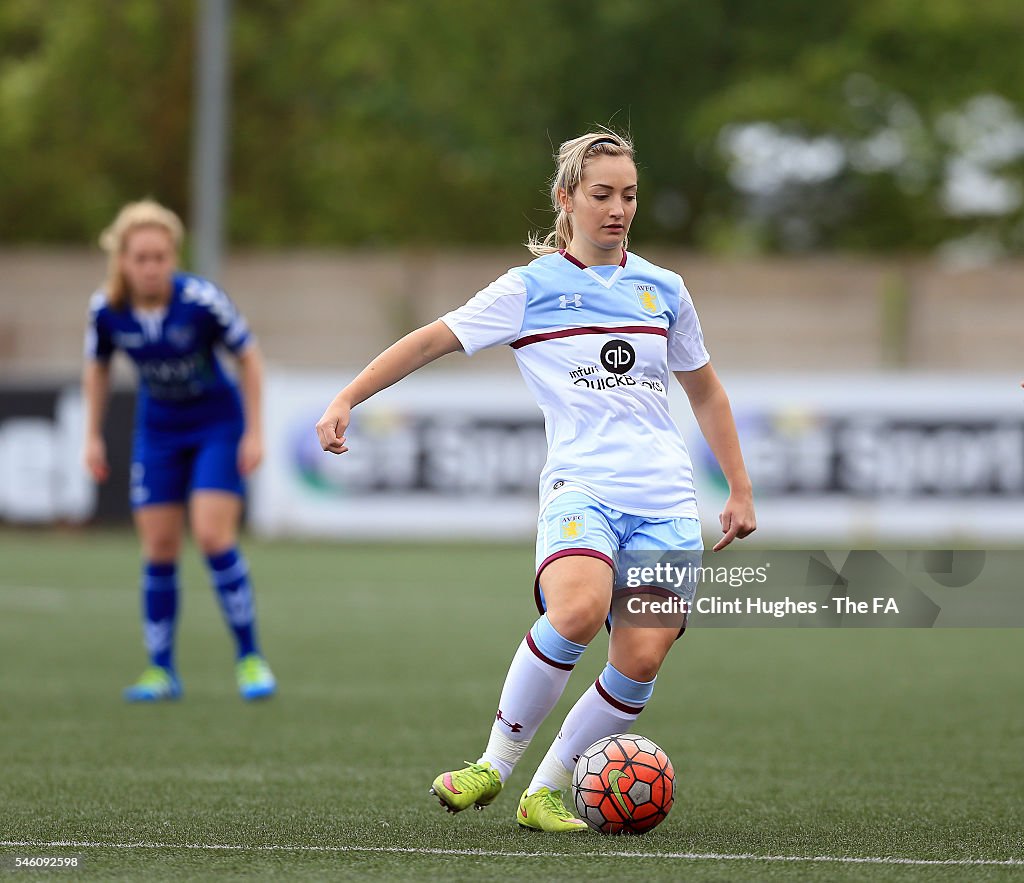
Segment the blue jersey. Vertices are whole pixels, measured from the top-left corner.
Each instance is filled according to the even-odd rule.
[[[245,321],[227,295],[210,281],[184,272],[173,275],[171,301],[160,310],[112,309],[103,290],[92,297],[85,349],[87,357],[106,362],[117,348],[125,352],[136,364],[139,377],[139,393],[136,422],[139,431],[189,431],[213,422],[239,422],[243,415],[237,386],[219,362],[215,349],[221,345],[238,355],[253,339]]]

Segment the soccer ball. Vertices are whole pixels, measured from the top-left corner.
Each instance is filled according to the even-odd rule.
[[[674,802],[675,782],[673,766],[666,753],[652,741],[635,733],[607,737],[594,743],[580,755],[573,772],[572,793],[577,813],[593,829],[604,834],[641,834],[653,829],[666,818]]]

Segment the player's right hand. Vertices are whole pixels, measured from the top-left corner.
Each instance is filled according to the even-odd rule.
[[[109,476],[109,466],[106,453],[105,440],[100,436],[93,436],[86,439],[84,451],[84,463],[89,473],[95,481],[102,483],[106,481]]]
[[[350,407],[344,402],[336,398],[329,406],[316,425],[316,429],[321,446],[324,451],[336,454],[342,454],[348,450],[344,434],[350,421]]]

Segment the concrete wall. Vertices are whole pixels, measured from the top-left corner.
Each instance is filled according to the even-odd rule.
[[[723,261],[685,253],[651,251],[644,256],[681,272],[695,300],[714,362],[724,370],[807,371],[874,370],[892,366],[923,370],[1008,372],[1015,376],[1024,369],[1024,262],[1010,262],[978,270],[955,272],[927,262],[885,262],[836,257]],[[524,262],[528,255],[523,249],[486,252],[319,252],[235,253],[227,262],[223,283],[255,327],[270,362],[297,367],[354,368],[362,365],[400,334],[460,304],[510,266]],[[8,250],[0,253],[0,378],[66,375],[78,371],[88,295],[103,279],[105,258],[97,251]],[[511,368],[511,354],[501,349],[473,358],[479,368]]]

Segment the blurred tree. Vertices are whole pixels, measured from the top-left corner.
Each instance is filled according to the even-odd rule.
[[[9,0],[0,6],[0,150],[5,172],[0,177],[0,236],[5,240],[93,241],[124,200],[151,195],[180,211],[186,208],[190,111],[192,4],[109,0],[55,0],[42,4],[27,0]]]
[[[718,209],[728,225],[752,225],[763,248],[843,247],[868,250],[923,249],[973,238],[995,251],[1024,252],[1024,116],[1024,14],[1017,0],[861,0],[833,5],[830,12],[812,12],[811,4],[793,3],[815,18],[832,15],[834,29],[800,45],[790,45],[791,55],[783,64],[755,64],[765,75],[736,78],[702,104],[697,142],[717,141],[717,156],[734,188],[716,191],[726,202]],[[771,33],[768,21],[747,23],[760,35]],[[753,130],[746,123],[771,124]],[[794,35],[804,29],[794,20]]]
[[[775,0],[644,0],[516,0],[397,0],[373,4],[351,0],[248,0],[234,5],[230,234],[236,245],[508,243],[549,222],[546,188],[556,144],[599,122],[630,129],[640,151],[642,207],[634,238],[724,250],[925,249],[967,243],[997,251],[1024,251],[1024,20],[1018,0]],[[0,177],[0,235],[6,240],[91,241],[122,201],[151,193],[186,214],[194,4],[167,0],[6,0],[0,9],[0,149],[8,173]]]

